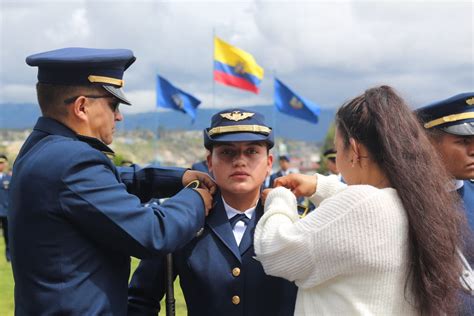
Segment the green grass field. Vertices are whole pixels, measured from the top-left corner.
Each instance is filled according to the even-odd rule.
[[[14,316],[14,298],[13,300],[14,283],[12,271],[10,263],[6,262],[4,254],[5,250],[3,235],[0,235],[0,308],[0,315],[5,316]],[[183,316],[187,314],[186,306],[182,292],[180,288],[178,280],[176,280],[175,285],[176,311],[176,315]],[[134,271],[140,261],[138,259],[132,258],[132,266],[131,271]],[[161,315],[165,315],[164,300],[161,302],[162,310]]]

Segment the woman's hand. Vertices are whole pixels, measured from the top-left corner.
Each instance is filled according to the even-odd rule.
[[[316,190],[317,184],[317,176],[315,175],[291,174],[277,178],[274,183],[274,187],[282,186],[292,191],[295,196],[300,197],[308,197],[314,194]],[[262,197],[265,192],[265,190],[262,194]],[[268,193],[264,196],[266,197]]]

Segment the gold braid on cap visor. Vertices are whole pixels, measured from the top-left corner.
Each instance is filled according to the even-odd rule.
[[[89,75],[88,78],[89,81],[93,83],[99,83],[110,84],[115,85],[120,87],[124,86],[124,81],[122,80],[110,77],[101,76]]]
[[[267,135],[269,135],[271,131],[271,128],[265,126],[255,125],[232,125],[230,126],[225,126],[217,127],[213,128],[208,131],[208,135],[210,136],[227,133],[238,132],[248,132],[259,133]]]
[[[474,112],[465,112],[463,113],[455,114],[442,117],[428,122],[423,125],[427,129],[446,123],[453,122],[465,119],[474,118]]]

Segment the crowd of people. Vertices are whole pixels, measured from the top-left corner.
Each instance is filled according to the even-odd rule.
[[[474,228],[474,117],[474,92],[463,93],[412,111],[399,94],[389,85],[371,88],[341,106],[336,113],[334,147],[322,154],[329,173],[309,175],[290,172],[288,155],[278,156],[280,170],[272,175],[274,132],[260,113],[237,108],[217,112],[203,133],[203,145],[208,153],[205,160],[195,164],[192,169],[143,167],[128,163],[117,168],[110,160],[115,123],[123,119],[119,104],[132,105],[122,90],[124,72],[136,61],[133,52],[125,49],[64,48],[28,56],[27,64],[38,68],[37,96],[42,115],[22,147],[13,165],[12,175],[5,172],[8,157],[0,155],[0,217],[7,247],[5,256],[12,264],[15,286],[15,314],[20,315],[156,315],[170,283],[178,276],[189,315],[474,315],[474,284],[470,267],[474,262],[474,251],[471,234]],[[303,198],[309,200],[317,208],[303,216],[297,209]],[[129,283],[131,255],[142,260]]]

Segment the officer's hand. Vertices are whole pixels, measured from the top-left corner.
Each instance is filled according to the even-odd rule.
[[[201,188],[205,188],[209,190],[210,194],[214,194],[215,193],[217,188],[215,183],[211,177],[206,173],[193,170],[186,170],[182,177],[182,182],[185,187],[191,182],[195,180],[198,180],[200,185],[198,186]]]
[[[292,174],[277,178],[274,183],[274,187],[283,186],[290,190],[298,197],[305,196],[303,197],[308,197],[314,194],[316,190],[317,184],[317,177],[314,175]]]
[[[211,208],[212,208],[213,202],[213,198],[209,191],[206,189],[201,188],[197,188],[193,190],[195,190],[200,194],[204,202],[205,206],[205,213],[206,217],[208,215]]]

